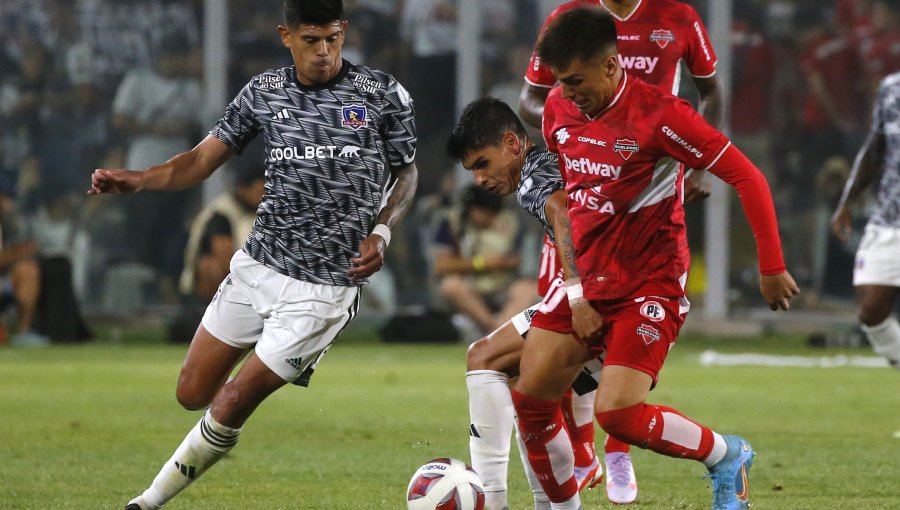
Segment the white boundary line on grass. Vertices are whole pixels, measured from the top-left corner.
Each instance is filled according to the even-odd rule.
[[[832,368],[849,366],[867,368],[885,368],[889,367],[887,360],[881,357],[869,356],[848,356],[844,355],[828,356],[784,356],[749,353],[733,354],[726,354],[711,350],[707,350],[700,355],[700,363],[704,366],[730,366],[749,365],[779,367],[805,367]]]

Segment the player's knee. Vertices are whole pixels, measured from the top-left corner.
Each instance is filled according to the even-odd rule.
[[[496,367],[492,366],[492,361],[494,361],[494,357],[491,352],[491,346],[487,337],[484,337],[471,344],[467,351],[467,370],[495,370],[500,371]]]
[[[598,424],[606,433],[622,441],[632,444],[639,443],[641,439],[636,436],[636,418],[640,413],[640,408],[644,404],[621,409],[616,409],[605,411],[598,411],[595,416]]]
[[[865,302],[860,305],[858,318],[861,323],[869,327],[876,326],[882,323],[887,319],[891,312],[891,307],[881,303],[865,303]]]
[[[193,411],[205,409],[211,404],[212,397],[199,392],[187,385],[179,384],[176,389],[176,398],[180,405],[187,410]]]

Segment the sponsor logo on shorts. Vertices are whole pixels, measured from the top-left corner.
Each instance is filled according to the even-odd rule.
[[[650,325],[646,324],[642,324],[636,328],[637,335],[641,337],[646,345],[649,345],[654,342],[660,340],[661,337],[659,331],[654,327]]]
[[[294,358],[291,358],[285,359],[285,363],[294,368],[298,370],[302,370],[303,369],[302,362],[302,357],[298,357]]]
[[[640,314],[654,322],[658,322],[665,319],[665,310],[657,301],[648,301],[643,304],[640,309]]]

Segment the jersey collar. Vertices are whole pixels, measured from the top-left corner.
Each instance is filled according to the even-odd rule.
[[[636,15],[643,5],[644,0],[639,0],[630,13],[624,17],[620,17],[613,12],[600,0],[600,5],[608,10],[610,13],[616,20],[624,22],[629,20],[634,17],[636,17]]]
[[[628,74],[624,69],[622,70],[623,74],[622,79],[613,98],[607,106],[599,112],[593,116],[591,116],[584,114],[587,119],[592,121],[595,120],[601,116],[616,105],[625,91],[628,79]]]
[[[333,78],[326,82],[315,85],[305,85],[299,82],[296,72],[296,66],[291,66],[292,81],[296,86],[302,90],[311,91],[331,88],[345,78],[351,69],[352,65],[349,61],[342,59],[341,69],[339,71]]]

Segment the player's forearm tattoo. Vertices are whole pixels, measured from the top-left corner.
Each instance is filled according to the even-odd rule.
[[[568,222],[564,221],[555,229],[555,233],[558,251],[561,258],[561,262],[568,275],[569,278],[580,277],[575,262],[575,251],[571,236],[571,231]]]
[[[377,223],[382,223],[392,228],[406,212],[410,206],[413,200],[417,185],[418,173],[414,163],[393,170],[393,174],[396,180],[391,188],[390,188],[386,204],[380,212],[378,216]]]

